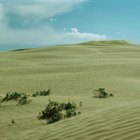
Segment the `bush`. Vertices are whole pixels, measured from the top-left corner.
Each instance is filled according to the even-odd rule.
[[[76,109],[69,109],[67,110],[66,111],[66,115],[64,117],[68,118],[74,116],[78,115],[76,114],[78,113],[74,110]]]
[[[112,93],[110,94],[105,91],[105,88],[100,88],[94,91],[94,97],[99,98],[113,97],[114,95]]]
[[[78,114],[79,114],[81,113],[77,113],[76,110],[76,104],[74,103],[69,103],[71,102],[65,103],[60,103],[52,101],[50,101],[46,108],[44,109],[46,110],[41,111],[39,114],[38,119],[43,119],[47,120],[48,125],[49,123],[53,123],[58,121],[64,118],[68,118],[74,116]]]
[[[15,120],[13,118],[11,121],[12,124],[15,124]]]
[[[18,101],[17,105],[23,105],[27,104],[31,102],[31,100],[29,100],[27,95],[25,94],[23,95],[22,95]]]
[[[35,91],[37,92],[33,94],[32,97],[41,96],[45,96],[50,95],[51,91],[49,88],[47,91]]]
[[[16,105],[24,105],[30,102],[32,100],[28,100],[28,96],[27,95],[23,93],[14,92],[10,93],[10,92],[6,94],[4,98],[3,98],[1,102],[7,102],[12,100],[17,101],[18,101],[18,104]]]
[[[77,114],[76,110],[75,112],[76,108],[76,104],[74,103],[69,102],[64,104],[64,108],[66,112],[67,113],[63,116],[67,118],[74,116],[78,115]]]
[[[60,120],[61,118],[62,120],[62,115],[61,111],[63,110],[63,106],[56,102],[52,101],[50,101],[45,110],[44,110],[39,114],[38,119],[46,119],[48,123],[52,123]]]
[[[75,111],[76,107],[76,104],[75,103],[67,102],[69,103],[64,103],[64,109],[67,110],[74,109]]]
[[[6,95],[2,100],[2,102],[6,101],[5,102],[12,100],[16,100],[20,98],[22,94],[23,95],[25,93],[20,93],[16,92],[10,93],[10,92],[6,94]]]

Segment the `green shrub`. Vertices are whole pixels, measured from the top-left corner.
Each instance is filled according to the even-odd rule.
[[[113,97],[114,95],[112,93],[110,94],[105,91],[105,88],[100,88],[94,91],[94,97],[99,98]]]
[[[41,111],[39,114],[38,119],[42,119],[47,120],[48,125],[49,123],[53,123],[58,121],[64,118],[68,118],[73,116],[77,116],[76,115],[81,113],[77,113],[76,110],[76,104],[74,103],[69,103],[71,102],[65,103],[60,103],[52,101],[50,101],[46,108],[44,109],[46,110]]]
[[[76,104],[75,103],[67,102],[69,103],[64,103],[64,108],[65,110],[76,109]]]
[[[46,91],[35,91],[37,92],[33,94],[32,97],[41,96],[46,96],[51,94],[51,90],[49,89]]]
[[[4,98],[3,98],[1,102],[7,102],[12,100],[17,101],[18,101],[17,105],[24,105],[31,102],[31,100],[28,100],[28,95],[27,95],[23,93],[14,92],[10,93],[10,92],[6,94]]]
[[[114,97],[114,94],[112,93],[109,94],[110,97]]]
[[[64,109],[66,112],[67,113],[63,116],[67,118],[74,116],[78,115],[77,114],[75,110],[76,110],[76,104],[74,103],[69,102],[64,104]]]
[[[11,94],[9,91],[9,94],[8,92],[2,100],[2,102],[6,102],[12,100],[16,100],[20,98],[22,94],[23,95],[25,93],[12,92]]]
[[[41,111],[41,112],[38,117],[38,119],[46,119],[48,123],[52,123],[60,120],[61,118],[62,120],[62,115],[61,111],[64,110],[61,108],[63,108],[59,103],[52,101],[50,101],[45,110]]]
[[[12,124],[15,124],[15,120],[13,118],[11,121]]]
[[[65,117],[68,118],[74,116],[78,115],[76,114],[78,113],[74,110],[76,109],[70,109],[66,110],[66,112]]]
[[[31,102],[31,100],[29,100],[27,95],[25,94],[23,95],[22,95],[18,101],[17,105],[23,105],[27,104]]]

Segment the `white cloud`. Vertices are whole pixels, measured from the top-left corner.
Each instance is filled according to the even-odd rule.
[[[71,32],[69,32],[67,33],[65,38],[67,38],[73,40],[73,42],[82,42],[80,41],[84,42],[83,41],[98,40],[105,40],[107,37],[104,35],[102,35],[90,33],[83,32],[83,33],[78,31],[78,29],[76,28],[71,28]]]
[[[0,38],[0,44],[46,44],[50,44],[56,40],[56,42],[62,42],[61,38],[63,35],[63,33],[57,33],[59,32],[53,30],[51,26],[50,27],[47,23],[40,26],[31,26],[30,25],[28,29],[20,27],[27,24],[27,25],[32,23],[34,24],[38,23],[38,21],[42,20],[47,19],[52,22],[54,22],[57,20],[53,17],[60,14],[65,13],[72,10],[77,7],[81,3],[87,0],[23,0],[0,0],[0,33],[1,31]],[[13,24],[14,25],[14,27],[20,26],[17,28],[13,28]],[[22,24],[24,25],[18,25],[20,24],[18,23]]]
[[[74,27],[75,28],[71,28],[71,32],[73,32],[69,34],[79,34],[78,29]]]
[[[8,39],[8,43],[13,44],[31,45],[35,45],[42,46],[40,45],[62,44],[69,43],[67,44],[76,43],[93,40],[102,40],[106,39],[106,37],[105,35],[101,35],[89,33],[83,33],[79,32],[77,28],[72,28],[70,32],[58,32],[53,29],[52,28],[48,26],[47,28],[41,28],[26,30],[15,30],[11,29],[6,26],[2,25],[0,25],[0,30],[3,34],[0,35],[0,41],[2,44],[6,44]]]
[[[46,18],[50,18],[57,15],[73,10],[77,6],[81,3],[87,0],[36,0],[24,1],[18,0],[10,1],[12,0],[7,0],[8,4],[6,3],[4,3],[4,7],[8,15],[9,14],[14,14],[20,16],[25,18],[23,19],[28,19],[33,20],[37,18],[40,19]]]
[[[106,39],[106,35],[101,35],[90,33],[85,33],[79,32],[77,28],[71,28],[71,32],[70,30],[69,33],[67,28],[62,29],[62,31],[57,31],[51,27],[52,26],[47,24],[40,26],[34,26],[26,29],[22,28],[13,28],[8,24],[11,19],[13,24],[13,20],[18,20],[15,18],[17,18],[21,17],[20,22],[24,22],[26,24],[30,23],[29,24],[33,21],[33,23],[35,23],[42,19],[47,19],[51,22],[56,22],[56,21],[55,17],[60,14],[65,13],[72,10],[81,3],[87,0],[29,0],[31,1],[23,0],[5,0],[1,0],[0,5],[0,33],[1,31],[0,38],[0,45],[3,44],[8,44],[13,45],[11,44],[28,45],[37,45],[39,46],[49,44],[56,44],[75,43],[82,42],[92,40],[101,40]]]

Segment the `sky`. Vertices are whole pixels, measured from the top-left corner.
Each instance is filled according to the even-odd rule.
[[[0,0],[0,50],[7,50],[21,48],[26,48],[47,46],[54,45],[66,44],[70,44],[88,41],[95,40],[99,40],[116,39],[127,40],[136,43],[140,43],[140,31],[139,27],[140,23],[140,10],[139,6],[140,4],[140,0]]]

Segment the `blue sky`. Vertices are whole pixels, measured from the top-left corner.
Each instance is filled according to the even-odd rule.
[[[92,40],[118,39],[123,39],[128,40],[132,42],[140,43],[140,34],[139,30],[140,20],[140,10],[139,6],[140,4],[140,0],[23,0],[0,0],[0,50],[14,49],[19,48],[38,47],[47,45],[66,44],[82,42]]]

